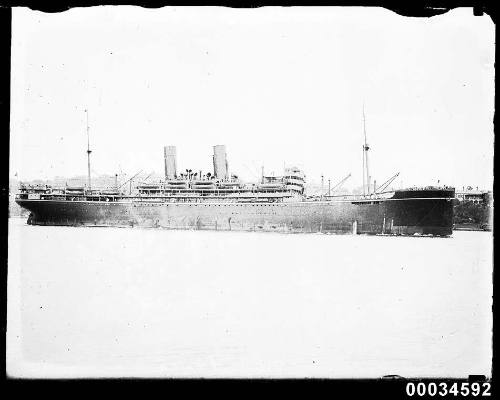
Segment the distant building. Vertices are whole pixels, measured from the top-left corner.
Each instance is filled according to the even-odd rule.
[[[490,191],[480,190],[476,188],[476,190],[470,188],[470,187],[466,189],[461,191],[456,191],[455,196],[460,201],[467,201],[472,202],[475,204],[481,204],[490,205],[492,198],[492,192]]]

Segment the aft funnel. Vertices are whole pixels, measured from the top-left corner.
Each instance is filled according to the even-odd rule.
[[[215,145],[213,147],[214,151],[213,158],[214,170],[214,174],[216,178],[226,180],[229,178],[228,169],[228,165],[225,145]]]
[[[165,174],[165,180],[172,180],[176,178],[177,177],[176,160],[176,147],[174,146],[165,146],[164,149]]]

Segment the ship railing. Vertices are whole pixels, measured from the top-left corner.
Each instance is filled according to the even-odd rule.
[[[262,193],[267,196],[276,194],[277,195],[283,195],[290,192],[290,186],[282,187],[276,189],[260,190],[252,188],[238,189],[203,189],[169,190],[139,190],[138,195],[147,197],[160,195],[171,196],[189,196],[193,197],[217,195],[218,196],[227,196],[229,197],[237,195],[246,194],[254,196]],[[302,191],[302,188],[297,187],[296,191]]]
[[[26,191],[16,194],[16,197],[27,198],[31,195],[36,195],[35,199],[46,200],[85,201],[100,201],[104,202],[115,201],[141,201],[145,202],[152,201],[183,201],[188,202],[225,201],[229,202],[234,201],[254,201],[258,200],[267,201],[278,201],[291,198],[296,195],[290,191],[271,191],[267,192],[259,191],[239,191],[234,192],[214,191],[207,193],[202,196],[195,192],[187,193],[180,192],[176,193],[136,194],[127,195],[114,191],[102,191],[94,190],[90,191],[57,189],[40,192]]]
[[[250,202],[254,201],[271,202],[282,201],[291,197],[287,192],[281,195],[271,195],[249,196],[241,195],[243,196],[219,196],[215,195],[211,196],[183,196],[181,195],[165,196],[160,195],[156,196],[142,196],[128,195],[119,197],[117,201],[130,202],[165,202],[188,203],[200,203],[213,201],[220,202],[225,202],[229,203],[234,202]]]
[[[318,196],[320,195],[308,196],[307,198],[308,200],[319,201],[343,200],[374,200],[390,198],[395,193],[392,191],[387,191],[389,192],[373,193],[368,195],[358,194],[348,194],[328,195]]]
[[[445,190],[447,189],[450,190],[455,188],[450,186],[445,185],[439,186],[434,186],[430,185],[432,186],[415,186],[403,189],[400,190],[410,191],[429,190]]]
[[[123,196],[116,192],[110,193],[112,192],[96,192],[92,193],[81,191],[66,191],[62,190],[54,190],[41,193],[32,191],[20,192],[16,194],[16,198],[20,199],[47,200],[74,201],[102,201],[104,202],[115,201]]]

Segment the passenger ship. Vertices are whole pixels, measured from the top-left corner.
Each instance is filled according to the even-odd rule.
[[[229,173],[225,146],[219,145],[213,147],[213,172],[203,173],[190,170],[178,174],[175,146],[164,147],[165,180],[154,183],[140,183],[134,193],[125,194],[117,187],[105,190],[92,190],[90,183],[90,150],[88,149],[89,162],[88,187],[62,187],[21,185],[15,201],[30,212],[28,223],[38,225],[99,226],[135,226],[177,229],[286,232],[293,233],[315,232],[332,233],[448,236],[452,234],[454,189],[446,187],[431,187],[390,191],[386,191],[387,184],[372,190],[367,172],[368,186],[364,195],[332,195],[328,193],[310,196],[305,193],[305,175],[299,168],[285,168],[283,176],[262,176],[258,183],[245,183]],[[365,138],[364,153],[368,150]]]

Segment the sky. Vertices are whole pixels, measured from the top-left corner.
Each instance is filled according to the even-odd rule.
[[[379,184],[398,172],[397,185],[405,187],[441,184],[458,187],[469,186],[491,189],[493,183],[494,25],[489,15],[473,16],[472,8],[462,8],[429,18],[403,17],[383,8],[331,7],[269,7],[254,9],[232,9],[219,7],[146,9],[132,6],[99,6],[49,14],[18,7],[13,9],[11,75],[10,177],[20,180],[46,179],[87,174],[87,126],[85,110],[88,109],[92,174],[163,172],[163,145],[177,145],[177,168],[212,171],[212,145],[226,144],[230,171],[247,181],[257,180],[263,165],[266,173],[282,174],[283,166],[296,166],[304,170],[308,182],[319,182],[322,175],[333,183],[352,173],[345,187],[362,185],[363,106],[365,111],[371,175]]]

